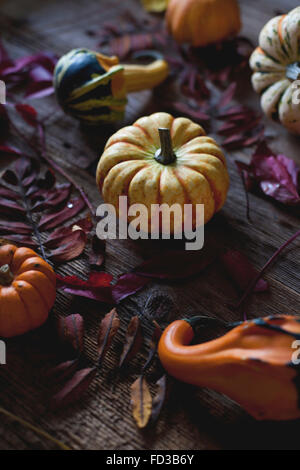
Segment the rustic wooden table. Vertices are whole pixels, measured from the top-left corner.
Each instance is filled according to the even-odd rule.
[[[0,404],[8,410],[41,428],[74,449],[299,449],[299,422],[278,423],[255,422],[238,407],[226,398],[205,390],[197,392],[180,386],[170,399],[156,428],[141,433],[136,427],[131,416],[129,398],[129,388],[145,358],[145,349],[138,355],[131,366],[130,374],[124,374],[115,381],[111,372],[119,353],[127,321],[132,313],[142,308],[150,293],[166,290],[177,298],[178,315],[198,312],[218,315],[225,320],[238,320],[229,303],[239,295],[220,267],[215,265],[193,279],[166,285],[152,283],[149,287],[132,298],[128,298],[118,309],[121,319],[121,333],[108,355],[102,373],[79,403],[63,411],[50,413],[42,404],[46,390],[39,373],[21,354],[8,355],[8,364],[1,367]],[[103,22],[114,20],[124,7],[143,13],[138,0],[119,1],[115,0],[45,0],[41,2],[34,0],[1,1],[0,31],[12,58],[49,49],[60,55],[72,48],[84,46],[95,49],[97,41],[95,37]],[[244,194],[241,181],[234,164],[234,158],[248,158],[252,150],[227,153],[231,182],[231,188],[227,202],[219,217],[219,234],[226,246],[240,249],[260,268],[280,245],[299,229],[299,217],[263,198],[251,194],[252,224],[246,220]],[[47,147],[49,155],[59,162],[86,190],[96,207],[101,200],[92,174],[85,169],[100,154],[109,130],[99,137],[100,141],[92,149],[76,123],[58,109],[53,96],[33,103],[42,115],[47,116]],[[280,313],[299,314],[300,287],[299,258],[300,240],[288,248],[266,276],[271,286],[269,293],[252,296],[247,306],[247,314],[252,317]],[[161,249],[160,244],[123,241],[108,242],[108,251],[105,269],[115,276],[127,271],[151,254]],[[243,20],[243,33],[255,43],[260,29],[278,10],[287,11],[297,6],[297,0],[240,0]],[[96,357],[96,333],[99,321],[107,310],[105,306],[90,301],[75,299],[60,292],[55,307],[56,315],[72,311],[83,314],[86,322],[86,355],[91,359]],[[0,427],[0,449],[53,449],[55,445],[2,415]],[[285,153],[300,163],[299,139],[290,135],[280,126],[268,122],[268,129],[276,135],[272,147],[278,152]],[[131,96],[127,110],[126,123],[153,110],[150,92]],[[246,81],[238,95],[240,100],[259,109],[259,100]],[[61,268],[63,273],[83,275],[87,272],[84,260],[80,259]]]

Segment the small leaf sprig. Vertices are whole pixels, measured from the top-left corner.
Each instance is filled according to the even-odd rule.
[[[17,104],[12,106],[35,131],[38,135],[40,145],[37,146],[18,129],[4,105],[0,105],[0,115],[8,125],[8,130],[12,129],[35,154],[29,155],[20,150],[10,146],[7,142],[9,134],[4,137],[4,143],[0,148],[0,154],[19,157],[0,177],[0,212],[3,218],[0,224],[0,235],[10,241],[23,244],[39,250],[44,259],[57,264],[73,260],[83,253],[93,226],[93,207],[82,188],[74,181],[70,175],[55,162],[47,156],[44,129],[38,118],[36,110],[29,105]],[[94,258],[93,263],[102,264],[99,260],[100,256],[95,250],[97,246],[91,242],[90,256]],[[65,183],[56,183],[56,173],[60,174],[66,181]],[[86,209],[88,210],[83,217],[74,221]],[[46,163],[46,172],[42,167],[41,162]],[[68,221],[73,221],[70,225],[65,225]],[[75,189],[77,196],[72,196]]]

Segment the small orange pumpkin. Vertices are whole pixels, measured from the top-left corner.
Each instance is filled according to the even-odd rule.
[[[36,254],[33,250],[26,247],[17,247],[10,244],[6,244],[0,247],[0,336],[5,337],[11,337],[23,334],[42,325],[46,321],[49,312],[54,303],[56,295],[56,279],[54,271],[49,264]]]
[[[222,40],[231,35],[238,33],[241,27],[241,23],[239,7],[237,0],[170,0],[166,15],[166,19],[168,30],[179,43],[189,43],[196,47],[205,46]]]

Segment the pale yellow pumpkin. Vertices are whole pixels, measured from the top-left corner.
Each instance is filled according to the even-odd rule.
[[[175,118],[169,114],[162,112],[138,119],[132,126],[123,128],[110,137],[97,167],[97,183],[106,203],[112,204],[116,209],[118,216],[119,200],[120,196],[128,195],[128,205],[139,204],[145,204],[150,215],[152,205],[165,203],[169,206],[179,204],[183,210],[184,204],[192,204],[194,210],[196,204],[204,204],[204,223],[208,222],[216,212],[220,210],[224,204],[229,186],[229,178],[225,158],[223,152],[212,138],[208,137],[201,126],[184,117]],[[169,129],[172,147],[172,158],[167,161],[160,158],[161,143],[158,129]],[[178,232],[182,227],[177,226],[174,220],[171,224],[171,232]],[[197,221],[193,216],[193,230]],[[148,227],[150,231],[150,218]]]

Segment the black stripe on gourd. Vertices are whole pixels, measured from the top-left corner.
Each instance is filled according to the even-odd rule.
[[[54,73],[54,82],[57,99],[59,103],[65,112],[81,120],[95,122],[104,120],[106,121],[122,119],[127,101],[127,99],[114,98],[112,90],[112,78],[118,74],[122,73],[123,67],[119,65],[113,67],[107,71],[101,66],[95,53],[85,49],[79,49],[70,52],[62,57],[57,64]]]

